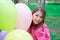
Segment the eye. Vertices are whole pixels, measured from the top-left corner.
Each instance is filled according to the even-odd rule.
[[[40,16],[40,18],[43,18],[43,16]]]
[[[37,14],[36,16],[38,16]]]

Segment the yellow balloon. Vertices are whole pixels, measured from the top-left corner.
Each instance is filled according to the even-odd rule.
[[[29,33],[23,30],[14,30],[10,32],[10,34],[9,32],[5,38],[5,40],[33,40],[33,39]]]

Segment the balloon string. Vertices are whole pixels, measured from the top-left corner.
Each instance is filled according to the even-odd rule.
[[[0,31],[1,33],[1,29]]]

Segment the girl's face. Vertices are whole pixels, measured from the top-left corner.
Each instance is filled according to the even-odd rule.
[[[34,18],[32,19],[34,24],[38,24],[42,22],[43,20],[43,15],[41,11],[38,11],[34,13],[32,17]]]

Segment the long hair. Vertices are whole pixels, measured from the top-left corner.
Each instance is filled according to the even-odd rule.
[[[45,17],[46,13],[45,9],[41,6],[37,6],[37,8],[36,6],[32,12],[32,16],[35,12],[40,11],[41,11],[43,16],[43,18],[42,22],[38,23],[40,24],[35,25],[35,27],[41,26],[44,22]],[[30,32],[33,24],[34,26],[33,22],[33,20],[30,27]]]
[[[32,12],[32,16],[35,12],[40,11],[41,11],[43,16],[43,18],[42,22],[36,25],[37,26],[42,24],[43,22],[44,24],[44,20],[45,18],[46,12],[44,8],[40,6],[37,6]],[[32,23],[30,24],[33,24],[33,20]]]

